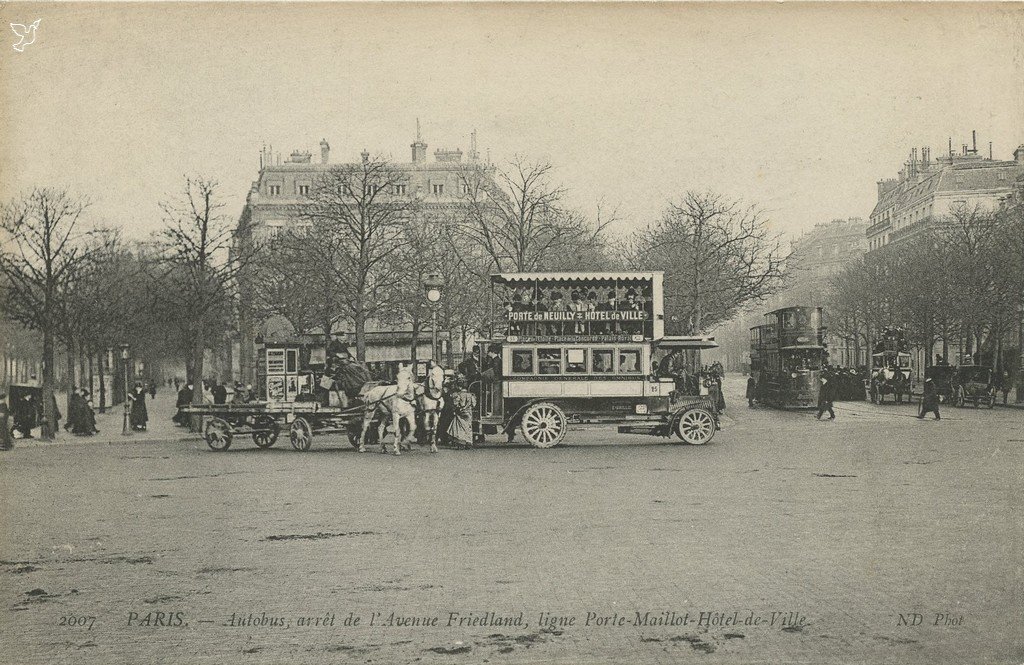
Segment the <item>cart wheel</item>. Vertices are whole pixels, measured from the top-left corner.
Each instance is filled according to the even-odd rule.
[[[539,448],[549,448],[555,446],[564,438],[567,428],[567,419],[561,408],[551,403],[537,403],[528,407],[521,420],[521,431],[525,439],[533,446]]]
[[[313,431],[308,421],[305,418],[299,417],[292,422],[289,433],[291,444],[295,450],[302,451],[306,451],[310,449],[313,437]]]
[[[230,447],[233,438],[232,427],[226,420],[214,417],[207,422],[204,431],[204,437],[208,445],[212,450],[220,452],[225,451]]]
[[[684,442],[693,445],[702,445],[711,441],[714,436],[716,429],[715,418],[711,412],[703,408],[692,408],[685,411],[676,419],[675,433]]]
[[[254,427],[262,428],[263,431],[252,432],[252,439],[256,446],[262,449],[270,448],[277,441],[280,431],[280,427],[272,416],[264,415],[256,416]]]

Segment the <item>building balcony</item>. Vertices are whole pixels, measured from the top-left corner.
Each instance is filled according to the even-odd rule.
[[[867,236],[871,237],[877,235],[882,232],[890,228],[891,228],[891,221],[886,220],[877,223],[868,227],[866,231]]]
[[[915,222],[902,227],[890,233],[890,242],[900,242],[916,235],[920,233],[931,225],[933,217],[929,216],[921,219]]]

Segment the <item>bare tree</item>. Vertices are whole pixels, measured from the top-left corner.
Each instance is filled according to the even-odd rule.
[[[83,235],[80,222],[88,203],[86,199],[72,196],[66,191],[47,188],[36,188],[4,205],[0,214],[0,272],[3,278],[5,295],[3,309],[6,316],[31,329],[42,333],[42,393],[44,422],[41,436],[47,440],[54,436],[54,358],[55,342],[61,331],[62,299],[88,256],[81,243]]]
[[[582,215],[568,209],[564,204],[565,189],[552,183],[553,166],[545,162],[533,162],[517,157],[505,167],[495,170],[477,165],[469,165],[460,172],[463,204],[457,213],[462,232],[482,247],[493,262],[493,268],[498,272],[510,271],[525,272],[545,269],[553,263],[563,262],[566,257],[580,256],[580,251],[603,245],[602,235],[610,220],[599,220],[596,225],[589,224]]]
[[[182,196],[160,203],[164,216],[164,227],[157,245],[156,263],[163,269],[155,276],[158,289],[156,307],[162,309],[161,319],[180,325],[188,341],[189,367],[198,386],[194,393],[194,404],[202,404],[202,390],[197,388],[203,377],[204,351],[209,341],[216,338],[230,321],[236,277],[251,260],[258,248],[254,246],[244,255],[237,253],[229,254],[235,244],[233,219],[223,213],[224,205],[218,198],[218,185],[216,181],[199,178],[186,178]]]
[[[281,244],[304,253],[309,268],[324,272],[338,294],[343,294],[341,312],[353,324],[358,360],[364,360],[366,349],[366,323],[386,306],[397,281],[405,278],[403,267],[393,259],[407,242],[406,227],[420,212],[420,201],[405,194],[409,175],[381,158],[367,158],[361,164],[336,165],[319,176],[311,188],[309,205],[302,207],[297,226],[278,239]]]
[[[690,334],[700,333],[727,319],[746,303],[760,301],[776,291],[782,276],[786,257],[781,249],[778,236],[769,230],[764,214],[754,206],[727,199],[715,193],[687,192],[678,203],[670,203],[659,221],[633,235],[625,252],[633,269],[665,270],[667,299],[666,312],[671,326]]]

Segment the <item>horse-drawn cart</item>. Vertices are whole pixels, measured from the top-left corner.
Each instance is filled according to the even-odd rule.
[[[208,404],[184,407],[185,413],[206,417],[203,429],[203,436],[210,448],[218,452],[228,450],[236,436],[251,435],[253,443],[260,449],[273,447],[283,430],[287,430],[289,441],[296,451],[306,451],[310,449],[315,435],[321,435],[342,433],[347,435],[350,443],[356,448],[362,426],[364,406],[360,404],[346,408],[335,406],[324,406],[316,402],[296,402],[290,403],[256,402],[256,403],[212,405]]]

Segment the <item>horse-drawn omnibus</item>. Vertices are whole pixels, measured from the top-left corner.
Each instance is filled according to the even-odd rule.
[[[619,424],[619,432],[676,436],[684,442],[697,445],[710,442],[719,426],[716,404],[708,395],[688,395],[676,390],[675,379],[655,375],[659,360],[671,351],[689,352],[717,346],[712,338],[664,336],[663,272],[637,273],[516,273],[492,275],[492,305],[501,305],[501,323],[489,339],[477,341],[484,374],[477,385],[479,399],[474,425],[480,435],[504,432],[511,441],[517,428],[529,444],[545,449],[561,442],[571,424]]]
[[[886,395],[893,395],[896,404],[902,404],[905,396],[909,402],[913,389],[911,355],[908,350],[904,332],[901,328],[885,328],[873,347],[871,374],[867,384],[868,395],[872,403],[884,403]]]
[[[824,343],[826,330],[822,325],[822,307],[795,306],[776,310],[765,314],[766,324],[750,328],[751,372],[756,381],[755,398],[759,403],[780,408],[816,408],[821,385],[820,381],[822,368],[827,358],[827,351]]]

